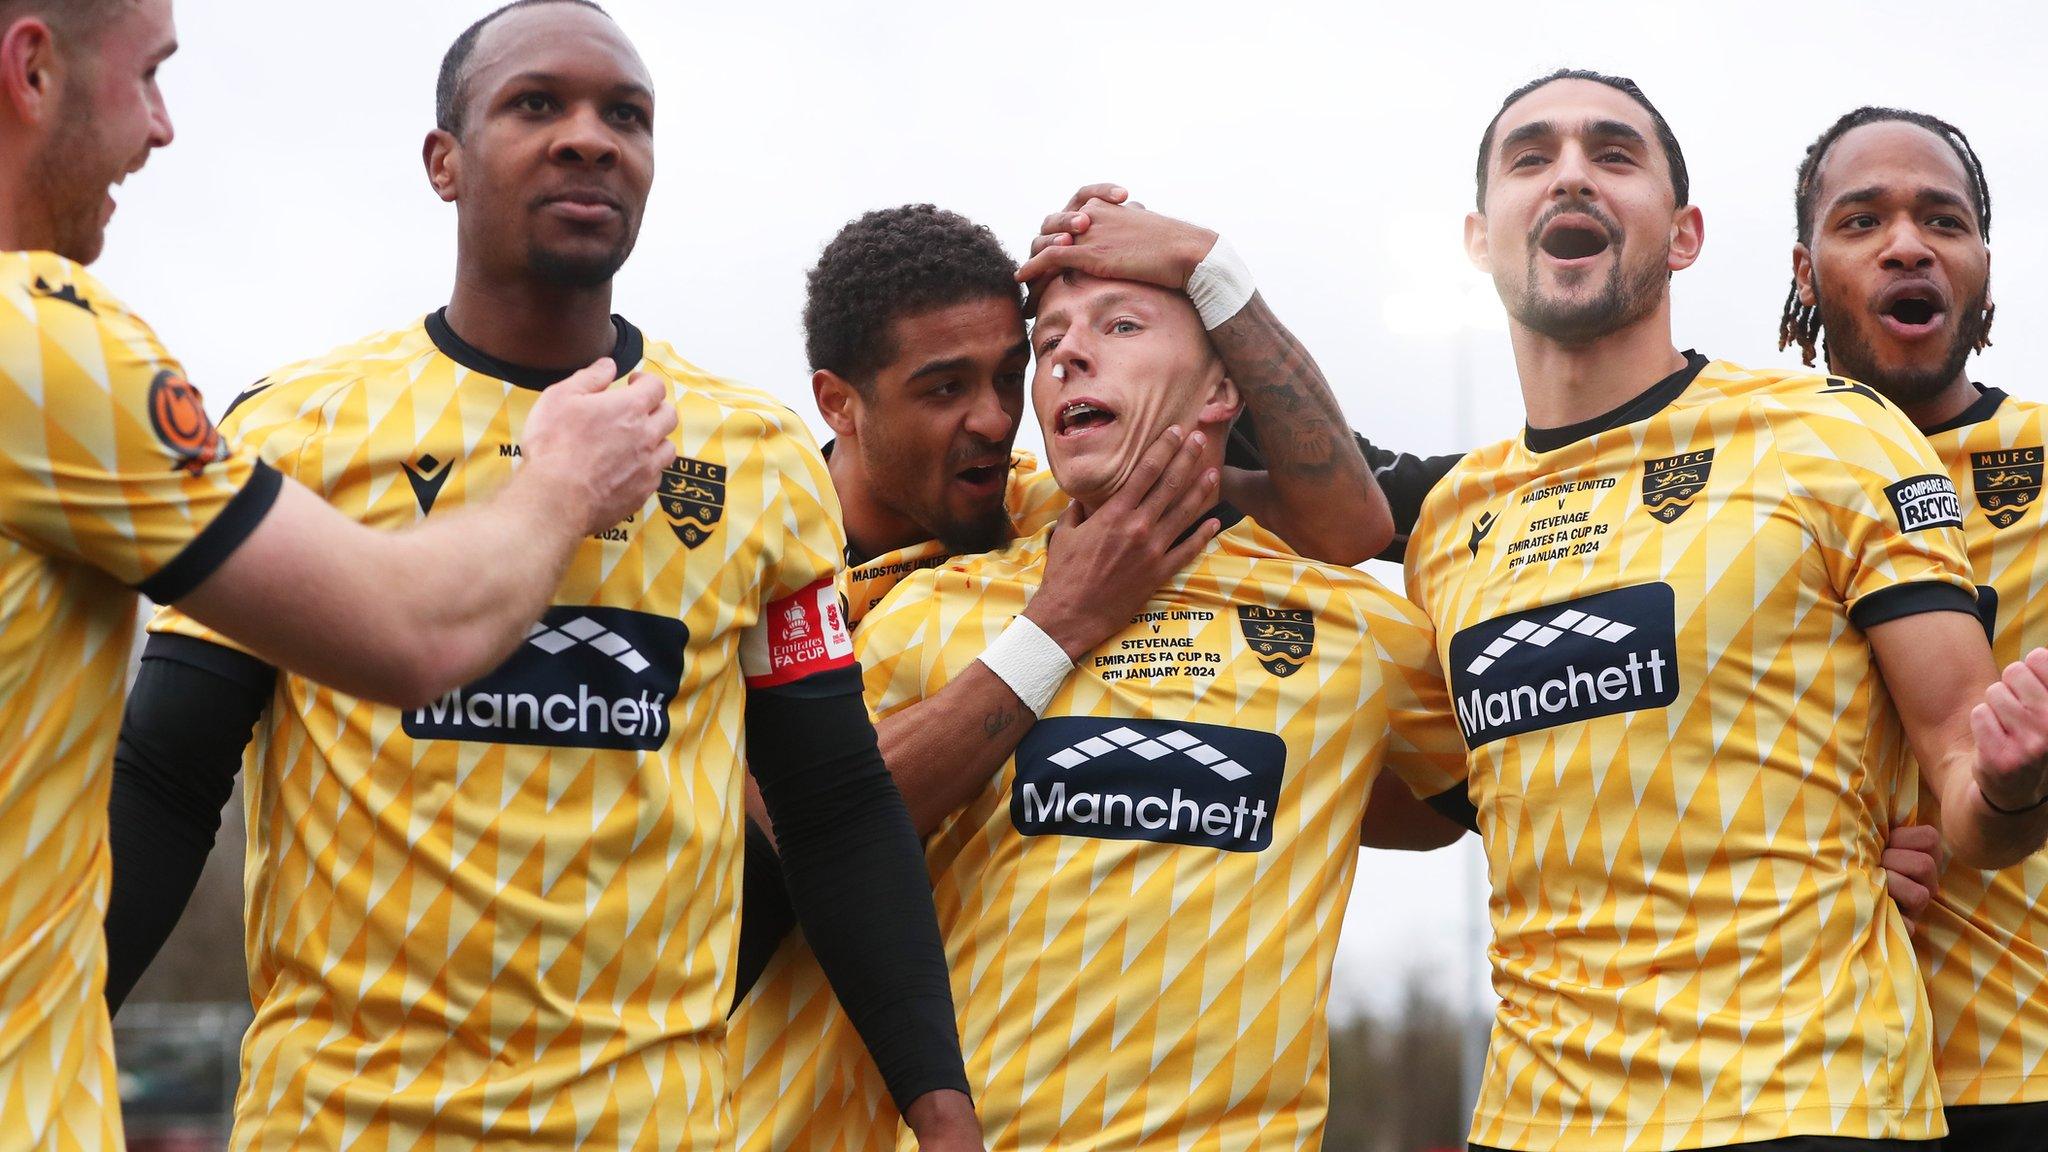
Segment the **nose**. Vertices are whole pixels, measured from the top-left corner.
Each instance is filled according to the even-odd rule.
[[[1070,383],[1090,372],[1092,367],[1081,331],[1073,330],[1063,335],[1058,345],[1052,352],[1041,357],[1047,378],[1056,390],[1062,383]],[[1055,368],[1059,370],[1063,379],[1053,377]]]
[[[983,441],[994,443],[1006,442],[1014,432],[1018,416],[1005,401],[1003,390],[991,385],[985,385],[978,390],[965,422],[966,430]]]
[[[175,129],[165,101],[160,90],[152,90],[150,132],[148,139],[149,148],[158,149],[167,147],[172,143],[175,136]]]
[[[595,108],[585,106],[566,119],[550,150],[551,158],[559,163],[608,169],[618,164],[620,152],[617,137]]]
[[[1595,193],[1592,177],[1593,169],[1587,151],[1576,142],[1567,142],[1561,149],[1552,167],[1552,183],[1550,194],[1553,199],[1591,199]]]
[[[1936,256],[1923,237],[1918,224],[1909,219],[1898,219],[1886,229],[1883,248],[1880,252],[1881,267],[1894,270],[1923,269],[1933,266]]]

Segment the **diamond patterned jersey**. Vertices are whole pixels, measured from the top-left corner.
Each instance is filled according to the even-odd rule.
[[[246,784],[249,834],[247,950],[256,1015],[245,1042],[234,1139],[236,1149],[727,1148],[732,1136],[722,1028],[730,1001],[741,839],[744,651],[797,594],[835,576],[844,559],[839,510],[820,456],[801,420],[767,396],[709,376],[620,323],[642,368],[667,380],[678,414],[677,459],[655,502],[578,548],[548,613],[501,669],[425,708],[404,711],[363,702],[287,675],[257,729]],[[224,418],[223,427],[352,517],[386,529],[441,515],[502,486],[517,463],[520,431],[540,388],[500,379],[417,323],[275,373]],[[185,617],[166,611],[152,627],[216,640]]]
[[[82,268],[51,253],[0,252],[0,1143],[10,1148],[118,1150],[123,1146],[108,1020],[101,994],[105,969],[103,926],[109,878],[106,815],[111,763],[131,649],[138,587],[166,596],[195,585],[232,551],[269,506],[244,499],[258,495],[255,455],[226,449],[175,361],[150,329]]]
[[[1307,1149],[1319,1144],[1327,1094],[1326,992],[1367,796],[1383,762],[1407,761],[1410,772],[1451,774],[1461,757],[1426,627],[1412,607],[1360,573],[1305,562],[1248,518],[1227,529],[1119,633],[1082,660],[1006,766],[928,841],[927,853],[950,960],[970,1081],[991,1149]],[[872,706],[886,715],[932,696],[973,661],[1025,605],[1044,572],[1046,533],[994,555],[956,561],[903,581],[856,633]],[[815,1060],[895,1127],[878,1079],[855,1038],[839,1033]],[[1305,652],[1282,673],[1263,664],[1242,608],[1298,613]],[[837,1134],[822,1124],[787,1134],[786,1148],[832,1148]]]
[[[895,1147],[899,1120],[881,1097],[866,1090],[859,1063],[820,1057],[821,1053],[860,1043],[800,933],[791,933],[737,1009],[729,1024],[729,1051],[736,1066],[735,1113],[739,1152],[789,1152],[794,1149],[822,1152],[877,1152]],[[943,565],[953,555],[933,539],[857,563],[845,573],[842,584],[849,620],[857,631],[868,613],[908,576]],[[1031,536],[1053,522],[1069,502],[1050,475],[1029,453],[1015,452],[1007,482],[1005,504],[1014,537]]]
[[[2048,850],[2010,868],[1991,873],[1945,861],[1936,898],[1915,938],[1928,986],[1937,1036],[1937,1069],[1946,1103],[1959,1106],[2048,1101]],[[2001,667],[2048,643],[2048,555],[2044,555],[2040,499],[2048,440],[2048,407],[1990,390],[1952,425],[1929,432],[1929,439],[1967,503],[1964,527],[1981,603],[1993,626],[1993,651]],[[1928,792],[1918,820],[1930,821],[1938,805]]]
[[[1479,1145],[1537,1152],[1627,1152],[1708,1147],[1807,1135],[1928,1140],[1943,1133],[1927,1007],[1905,927],[1884,891],[1883,831],[1909,814],[1917,792],[1897,716],[1856,620],[1972,605],[1952,485],[1920,435],[1871,390],[1843,381],[1701,362],[1696,375],[1657,413],[1538,452],[1521,438],[1472,453],[1432,492],[1408,552],[1409,593],[1433,621],[1469,754],[1456,777],[1410,779],[1419,795],[1465,787],[1476,806],[1490,866],[1493,985],[1501,997],[1471,1137]]]

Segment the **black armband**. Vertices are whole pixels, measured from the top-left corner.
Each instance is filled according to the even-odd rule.
[[[937,924],[923,852],[905,806],[882,760],[862,698],[859,668],[851,667],[813,676],[789,685],[748,691],[746,718],[747,758],[771,817],[788,894],[803,933],[848,1017],[859,1032],[899,1108],[936,1089],[969,1091],[954,1016],[949,970]]]

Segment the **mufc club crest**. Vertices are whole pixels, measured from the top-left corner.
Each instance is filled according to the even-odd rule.
[[[1237,609],[1241,631],[1248,645],[1269,673],[1282,677],[1290,676],[1300,669],[1313,650],[1315,629],[1313,612],[1303,610],[1276,609],[1241,605]]]
[[[1690,508],[1695,498],[1704,488],[1710,473],[1714,452],[1709,448],[1676,456],[1645,461],[1641,497],[1653,518],[1669,525]]]
[[[2023,517],[2027,508],[2039,498],[2044,478],[2044,448],[2038,445],[1997,451],[1973,453],[1971,459],[1974,495],[1987,519],[1997,528],[2005,529]]]
[[[723,466],[678,456],[670,467],[664,469],[657,495],[661,507],[676,535],[688,548],[694,548],[706,540],[715,526],[722,518],[726,487],[726,470]]]

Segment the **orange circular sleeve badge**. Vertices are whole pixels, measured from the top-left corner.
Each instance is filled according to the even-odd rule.
[[[152,383],[148,397],[149,414],[155,434],[170,451],[179,458],[178,469],[197,477],[210,464],[226,456],[226,445],[205,410],[202,397],[196,388],[176,373],[167,370],[158,372]]]

